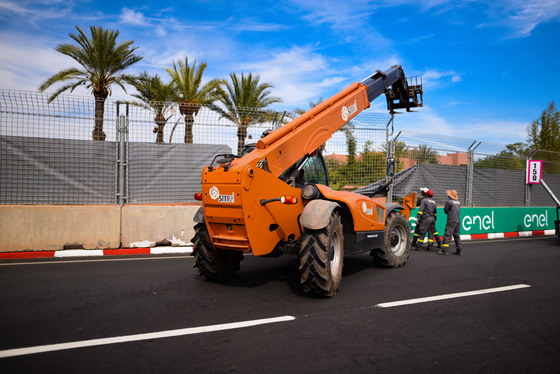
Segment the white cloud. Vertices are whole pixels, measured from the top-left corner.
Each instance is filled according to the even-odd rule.
[[[74,65],[69,57],[62,55],[54,50],[54,48],[47,48],[36,38],[15,37],[4,33],[0,33],[0,48],[3,56],[0,60],[0,80],[2,83],[2,88],[11,89],[37,91],[40,83],[55,73],[63,69]]]
[[[125,6],[122,10],[121,17],[120,15],[121,22],[126,24],[135,25],[145,26],[149,24],[148,20],[144,17],[143,13],[137,12],[133,10],[126,7]]]
[[[305,12],[306,12],[305,19],[312,23],[317,24],[327,23],[337,28],[343,28],[356,27],[363,24],[374,11],[377,7],[370,1],[349,1],[341,2],[337,0],[311,0],[303,1],[291,0],[293,6]]]
[[[420,74],[422,78],[424,87],[431,88],[449,84],[449,82],[453,83],[457,83],[462,81],[461,74],[451,70],[447,71],[440,71],[433,69],[429,69]]]
[[[395,126],[398,130],[429,133],[433,134],[448,135],[456,135],[453,126],[450,124],[433,110],[430,106],[425,106],[416,110],[418,111],[416,112],[405,113],[396,115],[394,120]]]
[[[527,136],[526,130],[528,123],[513,119],[477,118],[476,117],[463,119],[455,117],[451,120],[443,117],[437,113],[434,109],[429,106],[417,109],[417,112],[407,113],[396,115],[394,121],[395,131],[422,133],[433,142],[437,137],[452,137],[457,138],[457,144],[462,144],[466,149],[475,140],[481,141],[487,146],[490,144],[498,148],[502,145],[525,141]]]
[[[0,9],[11,12],[23,14],[27,13],[31,13],[31,11],[20,5],[22,4],[14,2],[13,1],[5,0],[0,0]]]
[[[527,130],[528,123],[516,120],[500,119],[482,119],[474,119],[471,123],[466,122],[454,124],[459,129],[455,132],[460,136],[467,136],[475,139],[508,144],[525,141],[527,137],[526,128]]]
[[[381,7],[381,3],[377,1],[368,1],[354,0],[341,2],[337,0],[309,0],[305,1],[291,0],[292,5],[297,9],[304,13],[302,18],[311,24],[318,27],[324,24],[328,25],[341,45],[358,48],[365,45],[368,46],[367,50],[362,49],[361,54],[368,54],[373,56],[386,53],[386,50],[391,49],[393,45],[393,41],[385,36],[377,30],[376,23],[372,21],[376,10]]]
[[[71,13],[71,3],[69,6],[68,2],[55,0],[44,4],[38,4],[28,1],[22,1],[0,0],[0,17],[10,18],[10,20],[16,20],[29,23],[36,27],[36,22],[53,19],[58,19],[68,17]]]
[[[0,33],[0,49],[2,52],[2,57],[0,60],[0,82],[2,82],[1,89],[6,89],[38,92],[41,83],[59,71],[71,67],[79,67],[78,63],[71,58],[61,54],[51,47],[53,41],[47,41],[40,38],[18,37],[4,33]],[[117,99],[130,100],[130,96],[126,95],[120,87],[114,85],[111,97]],[[72,95],[86,96],[90,96],[91,92],[85,87],[78,87],[73,91]],[[46,93],[52,93],[58,89],[61,84],[55,84],[46,90]]]
[[[554,21],[560,21],[560,2],[556,0],[508,0],[506,1],[501,1],[501,5],[506,13],[508,19],[510,20],[509,25],[514,31],[512,37],[525,37],[530,35],[531,33],[539,24]]]
[[[155,31],[157,36],[162,37],[166,36],[167,34],[167,33],[164,27],[160,25],[158,26],[157,26]]]
[[[308,100],[316,101],[327,88],[336,87],[346,79],[333,72],[326,58],[309,48],[299,47],[294,47],[289,50],[273,53],[270,59],[264,60],[254,63],[244,63],[240,65],[245,70],[261,76],[261,82],[268,82],[274,85],[273,95],[281,97],[286,105],[307,105]]]

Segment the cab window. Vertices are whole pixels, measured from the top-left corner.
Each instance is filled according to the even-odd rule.
[[[305,181],[308,183],[315,183],[327,185],[327,179],[324,164],[319,157],[310,157],[304,164],[302,169],[304,172]]]

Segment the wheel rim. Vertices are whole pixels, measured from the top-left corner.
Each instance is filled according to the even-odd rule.
[[[336,276],[339,270],[341,259],[341,245],[338,232],[335,231],[331,239],[331,252],[332,260],[330,260],[330,269],[332,276]]]
[[[406,233],[404,229],[400,226],[396,226],[392,231],[390,235],[390,240],[391,250],[394,255],[399,256],[405,251],[407,243],[406,238]]]

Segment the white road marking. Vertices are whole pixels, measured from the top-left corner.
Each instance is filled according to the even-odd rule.
[[[291,321],[296,319],[292,316],[283,316],[279,317],[238,322],[215,325],[197,327],[165,331],[107,338],[89,340],[65,343],[14,349],[0,351],[0,358],[4,358],[18,356],[48,352],[95,346],[130,342],[181,336],[227,330],[243,328],[266,324]]]
[[[117,256],[114,258],[110,258],[111,256],[104,256],[109,258],[98,259],[91,259],[91,258],[80,260],[60,260],[60,259],[48,261],[38,261],[34,262],[30,261],[23,262],[1,263],[0,262],[0,266],[28,265],[62,264],[77,263],[81,263],[88,262],[86,263],[101,262],[129,261],[137,261],[160,260],[183,259],[193,259],[193,256],[182,256],[150,257],[146,257],[126,258],[128,256],[123,256],[124,258]],[[149,256],[147,255],[138,255],[141,256]]]
[[[100,257],[104,256],[104,254],[103,250],[63,250],[58,251],[55,251],[54,256],[55,257],[59,258],[70,257]]]
[[[515,285],[495,288],[485,289],[465,292],[449,294],[420,298],[399,301],[377,304],[376,307],[385,308],[429,302],[462,297],[473,296],[492,293],[508,291],[525,288],[531,287],[530,285],[522,284],[518,284],[520,285]]]

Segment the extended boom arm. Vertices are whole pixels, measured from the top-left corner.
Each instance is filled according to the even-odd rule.
[[[401,66],[396,65],[384,72],[378,71],[370,77],[359,83],[355,83],[278,129],[256,142],[258,148],[245,157],[254,158],[248,162],[269,171],[278,177],[293,164],[307,154],[311,154],[324,143],[339,129],[360,112],[370,106],[370,102],[382,94],[386,94],[388,109],[392,112],[398,108],[408,109],[422,106],[422,84],[409,85]]]

